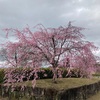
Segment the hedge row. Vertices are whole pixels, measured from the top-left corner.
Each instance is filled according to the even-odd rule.
[[[25,68],[27,69],[23,68],[25,69],[21,68],[13,68],[12,72],[7,71],[9,72],[6,71],[9,69],[0,69],[0,83],[3,83],[4,81],[5,80],[8,78],[9,80],[9,78],[7,75],[4,80],[4,78],[5,74],[10,73],[12,74],[13,79],[19,80],[17,79],[17,75],[19,77],[21,77],[21,76],[24,72],[25,76],[24,74],[25,78],[24,76],[23,81],[27,81],[29,76],[29,80],[33,80],[34,78],[34,72],[32,75],[32,68]],[[41,68],[39,72],[37,72],[38,76],[38,79],[45,79],[52,78],[53,77],[53,73],[51,69],[49,68]],[[64,68],[60,68],[59,70],[61,71],[62,75],[63,78],[68,77],[81,77],[81,75],[80,70],[76,69],[72,69],[68,75],[68,70],[67,70]]]
[[[5,74],[4,73],[4,69],[2,68],[0,68],[0,83],[3,83],[4,82],[4,78]]]

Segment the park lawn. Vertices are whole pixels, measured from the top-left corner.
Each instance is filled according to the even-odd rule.
[[[92,84],[96,82],[100,81],[100,78],[94,78],[90,79],[84,78],[60,78],[62,79],[57,79],[57,83],[53,83],[52,80],[53,79],[41,79],[36,81],[36,87],[43,88],[52,88],[57,90],[61,90],[66,89],[73,88],[85,85]],[[32,86],[32,81],[28,81],[20,83],[16,84],[18,85],[24,85],[25,84],[27,86]]]

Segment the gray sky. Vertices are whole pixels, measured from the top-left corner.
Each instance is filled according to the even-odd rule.
[[[99,39],[100,31],[100,0],[0,0],[0,44],[1,42],[2,44],[5,40],[5,35],[3,31],[1,31],[4,28],[17,28],[21,29],[28,25],[31,27],[41,23],[42,24],[46,27],[52,27],[65,26],[67,25],[69,21],[74,21],[73,24],[74,25],[80,26],[83,27],[88,28],[88,30],[86,30],[82,33],[87,37],[85,38],[89,41],[95,42],[93,43],[99,47],[100,47],[100,37]],[[97,53],[100,54],[100,51]]]

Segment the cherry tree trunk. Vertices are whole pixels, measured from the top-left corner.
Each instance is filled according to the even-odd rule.
[[[54,66],[53,71],[53,82],[56,83],[57,83],[57,79],[56,81],[57,77],[57,70]]]

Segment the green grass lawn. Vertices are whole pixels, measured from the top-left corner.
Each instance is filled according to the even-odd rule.
[[[84,78],[60,78],[62,79],[57,79],[57,84],[53,83],[52,80],[53,79],[45,79],[37,80],[36,83],[36,87],[45,88],[53,88],[57,90],[67,89],[77,87],[84,85],[92,84],[93,83],[100,81],[100,78],[94,78],[90,79]],[[27,86],[31,86],[32,84],[32,82],[31,81],[27,81],[25,82],[16,84],[19,85],[25,84]]]

